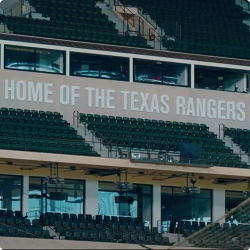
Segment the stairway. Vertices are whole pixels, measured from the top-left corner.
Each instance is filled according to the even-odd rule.
[[[250,167],[250,159],[247,153],[246,152],[241,150],[240,146],[239,146],[233,142],[232,138],[228,136],[225,136],[223,140],[225,142],[225,146],[226,146],[230,147],[233,151],[233,153],[239,155],[241,157],[241,161],[247,163]]]
[[[241,6],[243,11],[249,14],[250,14],[250,2],[246,0],[235,0],[236,5],[237,5]],[[250,29],[250,18],[243,20],[243,23],[247,25],[248,27],[249,25],[249,31]]]
[[[126,25],[123,25],[123,21],[114,13],[113,9],[106,4],[104,0],[103,4],[102,2],[97,2],[96,6],[100,8],[101,8],[103,14],[107,15],[109,20],[116,24],[116,29],[120,32],[118,33],[123,33],[127,31],[126,29],[127,29]]]
[[[119,14],[116,14],[114,8],[113,3],[110,7],[109,4],[109,0],[105,0],[104,2],[97,2],[96,6],[100,8],[101,8],[103,14],[107,15],[110,21],[111,21],[116,24],[116,28],[119,32],[120,33],[124,33],[128,31],[127,23],[122,21],[123,17],[125,20],[133,15],[129,13],[120,13],[121,17],[119,19]],[[159,36],[164,36],[165,32],[158,26],[156,24],[149,16],[145,17],[142,13],[142,11],[136,10],[139,12],[135,15],[145,21],[144,22],[144,27],[145,29],[146,25],[149,27],[157,27],[155,28],[156,34],[155,32],[156,37]],[[147,34],[148,35],[144,37],[148,40],[147,43],[149,45],[153,48],[157,50],[165,50],[167,49],[162,46],[161,38],[157,38],[153,41],[149,41],[148,39],[149,35]],[[136,28],[135,28],[130,25],[129,26],[129,30],[130,35],[135,35],[136,37]],[[137,26],[137,24],[134,25]]]
[[[85,129],[85,125],[81,123],[80,122],[78,126],[79,127],[75,126],[74,127],[77,131],[79,135],[80,135],[84,138],[85,138],[86,143],[90,144],[93,148],[94,151],[101,155],[101,157],[108,158],[109,156],[109,150],[106,146],[102,145],[102,144],[99,139],[97,139],[86,127]]]

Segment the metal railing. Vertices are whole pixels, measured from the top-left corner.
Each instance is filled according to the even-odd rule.
[[[153,41],[154,43],[154,48],[156,48],[156,43],[157,41],[160,45],[160,48],[158,49],[162,50],[163,45],[162,44],[162,38],[163,38],[157,31],[152,28],[150,28],[149,31],[149,36],[148,34],[150,41]]]
[[[229,137],[225,138],[225,132],[228,128],[222,123],[220,124],[219,125],[219,138],[224,140],[225,144],[227,141],[228,143],[230,146],[230,147],[233,151],[235,150],[233,138],[228,136]],[[244,146],[240,144],[236,146],[240,147],[238,152],[236,151],[235,153],[240,156],[240,157],[242,161],[243,155],[247,156],[247,163],[250,163],[250,154],[248,153],[244,153],[242,149],[242,146]]]
[[[219,138],[220,138],[224,139],[225,135],[225,131],[227,127],[222,123],[220,124],[219,125]]]
[[[138,13],[150,24],[153,28],[157,29],[158,27],[157,23],[153,24],[155,23],[152,23],[150,19],[149,20],[150,17],[151,16],[146,13],[144,13],[142,8],[138,8]]]
[[[34,211],[30,211],[26,213],[26,217],[31,220],[38,219],[40,218],[41,212],[40,210],[32,210]]]
[[[126,6],[122,4],[117,0],[114,0],[115,11],[117,12],[122,16],[123,20],[123,33],[130,32],[132,32],[140,34],[144,34],[144,21],[141,17],[137,16]],[[131,30],[130,27],[131,26],[136,30]]]

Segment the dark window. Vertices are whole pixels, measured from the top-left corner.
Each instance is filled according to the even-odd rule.
[[[151,225],[152,219],[152,186],[148,185],[142,185],[134,184],[133,189],[125,191],[121,191],[115,187],[115,183],[107,182],[99,182],[98,201],[98,212],[99,214],[119,216],[128,216],[134,218],[138,218],[143,221],[147,223],[147,225]],[[118,198],[116,197],[127,197],[127,202],[117,202]]]
[[[129,59],[127,58],[116,57],[106,56],[93,55],[78,53],[71,53],[70,60],[70,74],[74,76],[90,77],[97,78],[112,79],[110,80],[129,81]]]
[[[0,209],[5,209],[15,211],[21,211],[22,197],[22,177],[18,176],[14,176],[0,175]]]
[[[190,67],[186,65],[170,63],[155,61],[149,61],[145,60],[135,59],[134,62],[134,81],[137,82],[142,82],[154,84],[168,85],[183,86],[189,86],[189,75]]]
[[[162,222],[166,221],[169,224],[170,221],[178,221],[182,220],[197,221],[211,222],[212,218],[212,190],[201,190],[200,194],[184,194],[181,188],[162,187],[161,200],[161,204],[162,210],[161,212]]]
[[[5,46],[5,69],[11,69],[18,70],[31,71],[47,73],[61,74],[65,74],[65,53],[60,51],[40,49],[22,47],[10,46]]]
[[[246,198],[245,196],[244,198],[243,192],[231,191],[226,191],[225,194],[225,209],[226,209],[225,213],[227,213],[231,211],[231,209],[235,208],[236,207],[243,202]]]
[[[247,82],[245,78],[247,73],[249,72],[238,70],[229,69],[223,68],[217,68],[201,66],[196,66],[195,69],[195,88],[211,90],[225,91],[234,92],[246,92],[247,88]]]
[[[85,182],[80,180],[65,180],[64,184],[57,185],[53,184],[46,183],[44,178],[30,177],[29,186],[29,218],[36,218],[41,213],[50,212],[69,213],[82,214],[84,213],[85,197]]]

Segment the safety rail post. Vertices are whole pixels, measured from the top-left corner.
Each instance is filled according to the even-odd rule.
[[[152,41],[151,38],[152,34],[154,37],[154,50],[156,47],[156,39],[160,44],[160,51],[162,47],[162,37],[155,29],[151,28],[149,28],[149,40]],[[153,33],[152,31],[153,29]]]
[[[136,15],[126,6],[122,4],[117,0],[114,0],[114,3],[115,9],[118,13],[119,11],[117,10],[119,6],[119,9],[122,11],[123,15],[123,33],[131,31],[130,30],[129,25],[132,25],[130,26],[135,27],[135,21],[136,21],[135,19]],[[125,32],[125,21],[127,28]],[[131,16],[129,19],[129,15]],[[130,21],[131,20],[133,21]],[[139,25],[140,27],[140,24]]]
[[[76,125],[78,129],[79,125],[81,116],[79,112],[76,110],[73,112],[73,125],[75,126]],[[75,124],[75,118],[77,122]]]
[[[223,131],[223,139],[225,135],[225,130],[228,128],[222,123],[220,124],[219,125],[219,137],[221,140],[221,131]]]

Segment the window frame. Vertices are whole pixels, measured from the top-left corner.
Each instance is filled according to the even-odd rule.
[[[46,74],[59,75],[66,75],[66,51],[53,49],[48,49],[36,47],[29,47],[14,45],[9,45],[5,44],[4,47],[4,63],[3,68],[6,70],[12,70],[17,71],[30,72]],[[7,53],[6,54],[7,48],[7,47],[18,48],[29,49],[34,50],[33,61],[34,59],[34,70],[15,69],[14,69],[6,67]],[[49,72],[42,71],[38,71],[36,70],[37,60],[37,50],[48,51],[57,52],[62,53],[63,57],[63,73]]]

